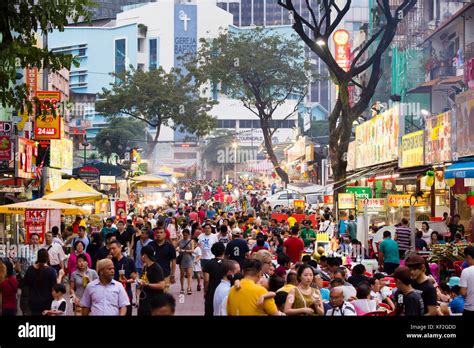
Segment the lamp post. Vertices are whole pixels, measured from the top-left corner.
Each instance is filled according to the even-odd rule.
[[[236,169],[237,159],[237,149],[238,145],[236,141],[234,139],[232,146],[234,149],[234,185],[236,185],[237,179],[237,173]]]
[[[86,150],[87,148],[90,144],[87,140],[86,136],[84,136],[84,141],[83,139],[82,145],[84,149],[83,166],[87,165],[86,164]]]

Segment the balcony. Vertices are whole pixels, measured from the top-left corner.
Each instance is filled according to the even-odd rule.
[[[441,77],[445,77],[456,76],[456,67],[452,66],[435,66],[437,67],[433,67],[430,71],[430,79],[432,80]]]

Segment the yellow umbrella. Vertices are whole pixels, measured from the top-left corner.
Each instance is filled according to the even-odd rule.
[[[28,209],[36,209],[57,210],[61,210],[61,213],[65,215],[81,215],[88,214],[88,211],[77,206],[64,203],[60,202],[52,201],[45,199],[41,198],[33,201],[22,202],[6,205],[0,206],[0,213],[22,215]]]
[[[106,198],[104,195],[98,192],[97,193],[72,190],[66,190],[68,191],[58,192],[56,191],[44,196],[43,198],[50,200],[63,202],[67,203],[68,202],[82,203],[98,201]]]
[[[70,180],[53,192],[53,193],[57,193],[69,191],[78,191],[92,193],[101,195],[101,193],[97,191],[88,185],[84,182],[82,180],[78,179],[71,178]]]

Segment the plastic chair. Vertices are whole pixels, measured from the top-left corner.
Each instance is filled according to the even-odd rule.
[[[383,303],[379,303],[378,306],[386,309],[391,311],[391,307],[387,304]]]
[[[364,314],[363,316],[387,316],[387,312],[383,311],[372,311],[374,312],[369,312]]]

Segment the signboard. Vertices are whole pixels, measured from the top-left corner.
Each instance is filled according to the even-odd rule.
[[[35,233],[39,235],[40,240],[40,244],[42,244],[44,240],[46,228],[47,216],[47,209],[26,209],[25,212],[25,223],[24,221],[26,232],[26,241],[28,244],[31,234]]]
[[[468,89],[468,90],[460,94],[456,97],[456,120],[457,124],[456,131],[456,152],[458,157],[470,156],[474,156],[474,132],[472,131],[474,128],[474,89]]]
[[[114,176],[102,176],[101,174],[100,179],[100,183],[103,184],[115,184],[116,182],[116,177]]]
[[[324,198],[324,204],[327,205],[333,205],[334,203],[334,196],[332,195],[325,195]]]
[[[346,171],[349,172],[355,170],[356,166],[355,159],[356,161],[356,144],[355,140],[350,142],[349,142],[348,146],[347,159],[347,164]]]
[[[400,151],[399,164],[400,168],[405,168],[419,166],[424,165],[424,129],[419,131],[415,132],[402,136],[401,148]]]
[[[82,178],[99,178],[100,173],[98,169],[94,167],[90,166],[83,166],[85,167],[81,167],[78,171],[78,176]]]
[[[38,68],[34,67],[27,67],[26,70],[25,82],[27,86],[29,93],[29,98],[33,97],[35,94],[37,90],[38,86]]]
[[[356,168],[363,168],[378,164],[392,161],[398,159],[398,141],[400,122],[399,112],[398,108],[392,108],[356,127]]]
[[[306,146],[306,152],[305,157],[306,161],[314,161],[314,145],[312,144],[308,146]]]
[[[69,139],[62,138],[61,141],[61,168],[64,170],[72,170],[73,168],[73,141]]]
[[[35,167],[37,150],[35,142],[21,137],[17,137],[15,144],[15,177],[19,178],[30,179],[34,179],[36,166]]]
[[[11,142],[11,138],[13,127],[11,122],[1,121],[0,122],[0,161],[7,160],[7,161],[11,160],[11,149],[12,145]]]
[[[333,39],[335,44],[335,59],[337,64],[345,71],[349,71],[350,65],[350,60],[349,37],[349,31],[342,29],[340,29],[335,31],[333,35]]]
[[[39,100],[41,104],[41,112],[37,111],[37,116],[35,120],[34,136],[36,140],[42,140],[61,139],[61,117],[57,112],[54,117],[50,109],[50,106],[46,103],[51,103],[53,108],[57,111],[57,105],[60,101],[60,91],[37,91],[36,96]],[[42,113],[46,109],[46,116],[43,116]]]
[[[361,187],[354,186],[350,187],[347,187],[346,190],[347,193],[351,193],[355,195],[355,199],[358,200],[364,199],[368,199],[372,198],[372,190],[368,187]]]
[[[410,205],[410,199],[411,195],[409,194],[389,194],[387,197],[387,203],[389,207],[409,207]],[[426,198],[418,198],[418,201],[415,205],[415,207],[428,206],[428,202]]]
[[[338,196],[338,209],[342,210],[343,209],[355,209],[355,198],[353,193],[339,193]]]
[[[45,183],[45,190],[52,192],[62,186],[62,174],[61,170],[47,167],[45,167],[44,177]]]
[[[374,198],[372,199],[362,200],[358,200],[357,203],[357,210],[360,211],[364,211],[365,204],[367,206],[367,210],[369,213],[376,212],[386,212],[387,202],[385,198]]]
[[[179,58],[183,55],[196,52],[197,48],[197,6],[189,4],[175,4],[174,7],[174,62],[174,67],[180,67],[184,64]]]
[[[440,163],[452,160],[451,135],[451,112],[447,112],[435,116],[429,117],[426,122],[425,155],[425,163],[428,164]]]
[[[127,215],[127,205],[125,201],[116,201],[115,204],[115,211],[117,216],[122,217],[122,216],[126,217]]]
[[[49,166],[55,168],[61,168],[62,164],[61,155],[61,140],[57,140],[53,139],[50,143],[50,161]]]

